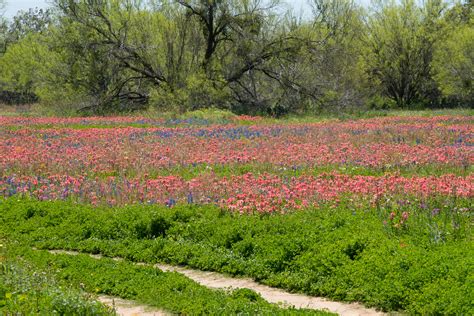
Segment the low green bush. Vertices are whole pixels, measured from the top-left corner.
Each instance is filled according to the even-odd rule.
[[[64,315],[114,315],[113,310],[96,301],[93,296],[77,288],[65,286],[49,273],[43,270],[39,270],[32,264],[24,260],[3,260],[0,264],[0,314],[5,315],[51,315],[55,314]]]

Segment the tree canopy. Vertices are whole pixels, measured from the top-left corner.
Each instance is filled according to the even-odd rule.
[[[315,113],[322,110],[341,111],[354,108],[383,107],[432,107],[452,105],[473,106],[473,51],[474,17],[472,1],[449,4],[439,0],[428,0],[423,2],[380,0],[368,9],[351,0],[311,0],[311,16],[303,18],[294,14],[285,3],[277,0],[188,0],[184,1],[100,0],[56,0],[51,10],[36,9],[20,12],[12,19],[1,22],[0,88],[5,91],[33,96],[46,104],[63,104],[84,113],[101,113],[136,110],[151,107],[163,110],[183,111],[209,107],[223,108],[239,113],[281,115],[288,113]]]

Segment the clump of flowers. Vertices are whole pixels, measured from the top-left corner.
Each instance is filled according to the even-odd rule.
[[[405,211],[401,211],[393,210],[395,211],[391,211],[389,215],[387,220],[384,221],[384,225],[387,225],[396,229],[401,229],[406,228],[407,223],[409,216],[409,212]]]

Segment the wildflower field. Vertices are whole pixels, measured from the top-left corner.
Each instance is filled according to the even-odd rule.
[[[0,212],[2,247],[3,283],[0,287],[0,311],[23,310],[26,314],[36,307],[28,302],[28,296],[41,295],[13,280],[12,271],[42,271],[57,282],[56,288],[66,287],[76,294],[51,292],[44,300],[45,308],[65,307],[63,297],[74,296],[68,302],[87,313],[110,313],[107,309],[87,300],[83,293],[105,293],[145,302],[175,313],[191,314],[214,313],[278,313],[283,311],[251,293],[208,292],[170,273],[163,289],[152,289],[150,284],[139,288],[145,276],[114,282],[113,269],[130,275],[154,273],[116,264],[108,270],[100,280],[90,277],[92,259],[82,258],[81,263],[40,250],[63,249],[123,258],[133,262],[163,262],[252,278],[262,283],[292,291],[344,301],[356,301],[383,311],[398,311],[416,314],[473,314],[474,286],[473,208],[474,186],[474,120],[469,114],[439,116],[393,116],[344,121],[306,122],[277,121],[245,116],[214,120],[200,118],[180,119],[157,119],[132,117],[44,118],[0,116]],[[315,311],[288,309],[283,313],[311,313]],[[161,302],[149,293],[160,293]],[[180,294],[180,300],[165,291]]]

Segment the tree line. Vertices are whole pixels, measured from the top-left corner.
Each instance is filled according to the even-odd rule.
[[[63,105],[85,114],[97,114],[138,110],[152,107],[165,111],[185,111],[211,107],[226,109],[239,113],[281,116],[288,113],[316,113],[320,111],[342,111],[357,108],[427,108],[474,105],[474,19],[473,0],[451,3],[435,0],[427,0],[420,3],[413,0],[377,0],[366,8],[351,0],[310,0],[311,13],[299,17],[288,4],[277,0],[182,0],[177,1],[109,0],[55,0],[51,8],[20,11],[13,19],[0,19],[0,100],[13,103],[38,101],[52,106]]]

